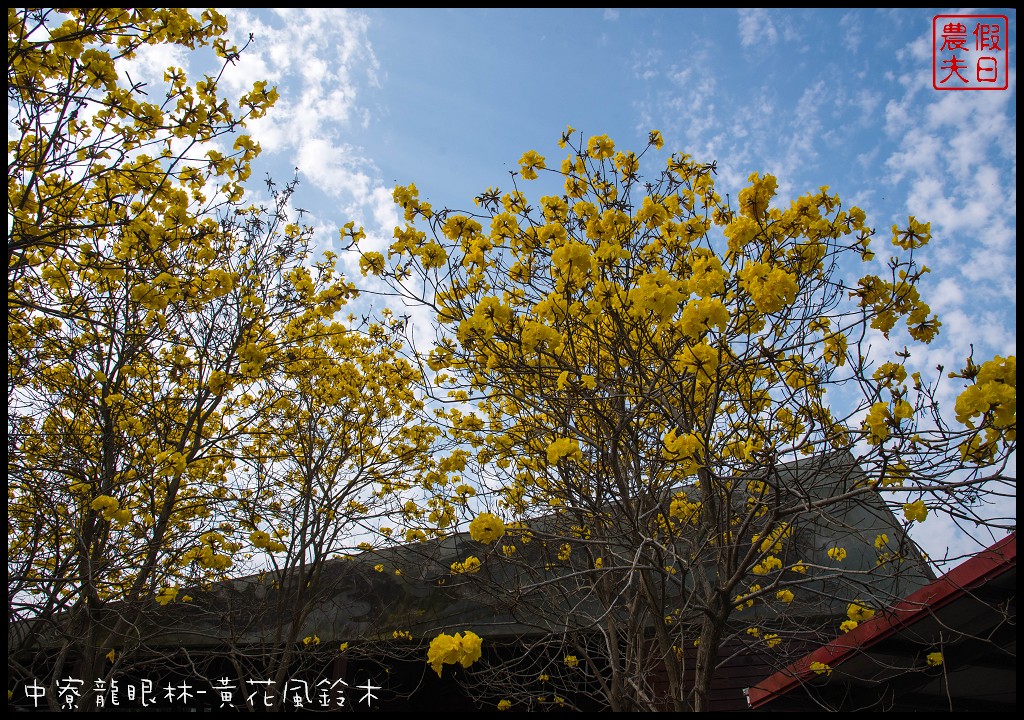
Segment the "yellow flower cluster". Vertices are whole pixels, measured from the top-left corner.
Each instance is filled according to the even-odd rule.
[[[737,611],[742,611],[746,607],[752,607],[754,603],[753,595],[762,589],[759,584],[752,584],[748,589],[746,594],[739,594],[735,596],[734,601],[737,603],[735,607]]]
[[[828,665],[819,661],[815,661],[809,664],[809,668],[816,674],[829,676],[832,672],[832,668]]]
[[[686,295],[680,288],[681,283],[669,277],[667,273],[655,273],[642,276],[638,281],[635,288],[629,291],[628,296],[633,305],[631,313],[634,317],[641,318],[645,317],[647,313],[651,313],[663,322],[669,321],[676,313],[681,302],[686,299]],[[691,313],[694,322],[700,322],[698,316],[700,308],[696,306]],[[701,331],[697,331],[693,336],[697,337]]]
[[[481,657],[482,651],[482,638],[471,631],[467,630],[462,633],[457,633],[453,636],[443,633],[439,635],[432,640],[428,649],[428,663],[440,678],[443,665],[460,663],[463,667],[468,667]]]
[[[704,444],[701,438],[693,433],[685,433],[677,434],[674,428],[665,435],[663,454],[665,459],[680,463],[680,473],[685,476],[695,474],[702,466],[701,459],[704,449]]]
[[[601,160],[611,158],[614,152],[614,143],[607,135],[591,136],[588,142],[588,154],[595,159]]]
[[[558,461],[564,458],[569,459],[582,460],[582,452],[576,439],[569,438],[559,438],[548,445],[547,452],[548,465],[556,465]]]
[[[857,602],[855,602],[848,605],[847,614],[850,620],[857,622],[862,622],[870,619],[874,616],[875,611]]]
[[[125,523],[131,519],[131,514],[129,510],[125,509],[120,509],[118,501],[114,497],[106,495],[100,495],[91,502],[91,508],[98,513],[104,520]]]
[[[901,364],[890,362],[886,362],[878,367],[873,374],[872,377],[879,382],[882,387],[891,387],[904,383],[907,377],[907,373],[905,367]]]
[[[762,218],[767,212],[769,203],[775,195],[778,186],[777,179],[771,175],[767,175],[763,178],[756,172],[749,176],[750,186],[740,191],[739,198],[740,211],[742,215],[756,220]]]
[[[385,270],[385,261],[384,257],[380,252],[365,252],[360,258],[359,263],[360,270],[363,276],[370,274],[379,275]]]
[[[903,512],[908,522],[924,522],[928,514],[928,510],[922,498],[910,503],[903,504]]]
[[[248,536],[254,547],[266,550],[270,552],[280,552],[286,550],[286,545],[277,540],[273,539],[269,533],[263,531],[255,530]]]
[[[772,556],[768,556],[764,560],[752,567],[752,572],[757,575],[765,575],[771,572],[771,571],[781,569],[782,563],[778,557]]]
[[[187,466],[187,459],[180,453],[176,451],[162,451],[155,456],[154,460],[156,464],[160,466],[156,473],[157,477],[169,477],[179,475],[184,472]]]
[[[500,518],[490,513],[482,512],[470,523],[469,530],[471,538],[476,541],[487,544],[493,542],[504,534],[505,530],[504,524]]]
[[[164,587],[156,594],[156,602],[162,606],[166,605],[173,601],[177,596],[179,592],[179,588],[171,586],[173,587]]]
[[[560,246],[553,252],[551,257],[552,263],[550,272],[553,277],[560,281],[559,287],[564,289],[566,283],[572,281],[578,284],[584,283],[592,270],[594,264],[589,245],[573,241]]]
[[[974,384],[969,386],[958,396],[955,406],[957,421],[973,428],[972,418],[992,412],[994,427],[1008,427],[1015,422],[1015,402],[1016,368],[1015,355],[1005,359],[997,355],[993,360],[983,363],[977,373]]]
[[[910,477],[910,469],[902,462],[898,462],[889,466],[887,472],[882,478],[880,484],[884,487],[892,485],[898,486],[902,486],[905,480]]]
[[[930,227],[930,223],[921,223],[917,221],[915,216],[910,216],[907,229],[903,229],[894,224],[892,227],[892,244],[905,250],[910,250],[919,248],[925,245],[931,238]]]
[[[957,420],[971,429],[984,429],[984,439],[977,432],[960,446],[960,452],[965,461],[976,463],[988,462],[993,458],[999,444],[1012,443],[1016,438],[1016,366],[1015,355],[1004,359],[997,355],[993,360],[983,363],[979,369],[968,360],[968,367],[960,373],[950,373],[954,377],[966,377],[975,381],[958,396],[955,407]],[[980,423],[976,426],[975,419],[980,416]]]
[[[893,283],[885,281],[876,276],[866,276],[859,281],[859,290],[855,293],[860,299],[860,306],[866,309],[870,308],[874,316],[870,323],[871,328],[880,330],[886,338],[900,316],[905,316],[908,332],[911,337],[921,342],[930,343],[937,335],[941,324],[934,315],[928,317],[931,310],[928,304],[922,301],[917,286],[908,282],[907,270],[900,270],[898,282]]]
[[[717,298],[701,298],[690,302],[684,309],[680,322],[680,329],[687,337],[695,339],[700,337],[712,328],[716,329],[720,332],[724,332],[729,322],[729,311],[721,300]]]
[[[825,337],[824,342],[823,360],[839,367],[844,366],[846,361],[847,341],[846,336],[841,333],[833,333]]]
[[[202,567],[220,571],[226,570],[233,564],[230,555],[216,552],[219,548],[232,552],[241,548],[240,544],[228,541],[218,532],[209,532],[200,537],[201,547],[191,549],[182,555],[182,563],[198,562]]]
[[[700,382],[714,380],[715,372],[719,366],[719,352],[705,343],[687,344],[676,356],[674,366],[679,372],[692,373]]]
[[[529,321],[524,324],[521,336],[521,340],[524,353],[528,356],[533,353],[544,351],[553,353],[560,349],[563,341],[561,336],[556,329],[542,323],[534,321]]]
[[[752,544],[758,545],[759,552],[764,553],[770,552],[777,553],[782,553],[784,541],[792,535],[793,529],[789,523],[783,522],[766,534],[763,539],[760,533],[755,533],[752,538]],[[764,485],[759,482],[758,485]]]
[[[690,502],[687,493],[683,492],[676,493],[670,505],[670,517],[680,522],[687,523],[695,523],[699,520],[701,507],[701,502]]]
[[[470,556],[461,562],[457,561],[451,565],[450,569],[453,574],[476,574],[481,568],[481,561],[474,556]]]
[[[737,272],[741,288],[747,292],[759,312],[766,313],[775,313],[794,302],[799,288],[794,276],[781,267],[767,263],[750,262]]]
[[[524,179],[532,180],[538,178],[536,170],[545,168],[545,158],[539,155],[536,151],[530,150],[521,157],[519,161],[521,172]]]
[[[864,425],[868,431],[867,442],[872,445],[880,445],[889,435],[890,418],[888,405],[883,402],[877,402],[872,405],[864,422]]]

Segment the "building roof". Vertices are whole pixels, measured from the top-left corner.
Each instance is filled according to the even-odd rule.
[[[492,638],[512,638],[577,629],[577,618],[598,617],[605,611],[591,594],[575,591],[574,575],[580,572],[594,572],[581,553],[573,552],[568,562],[541,573],[552,558],[540,551],[541,541],[523,545],[512,559],[502,557],[496,546],[482,546],[465,533],[454,533],[447,538],[369,551],[345,559],[327,560],[309,592],[313,601],[302,632],[337,641],[389,638],[395,629],[408,630],[419,638],[472,627]],[[867,576],[880,598],[898,597],[934,579],[929,567],[912,552],[898,572],[878,567],[874,541],[879,534],[902,535],[900,523],[877,494],[864,494],[829,506],[829,511],[809,518],[798,530],[801,558],[812,564],[829,565],[827,549],[839,543],[850,552],[842,570]],[[207,592],[197,592],[190,606],[172,605],[159,614],[164,632],[152,642],[194,647],[231,641],[246,643],[272,642],[280,613],[288,609],[291,601],[272,587],[270,574],[217,583]],[[793,503],[841,496],[867,479],[851,454],[845,451],[804,458],[775,468]],[[821,616],[841,616],[846,609],[841,577],[809,582],[796,607]],[[555,514],[533,520],[529,528],[536,537],[572,538],[571,520]],[[451,564],[473,554],[488,559],[473,578],[451,575]],[[552,582],[566,584],[564,613],[551,613],[551,594],[542,591]],[[765,609],[759,605],[743,611],[741,621],[752,622]],[[539,594],[523,588],[542,588]]]
[[[748,689],[750,708],[775,710],[806,709],[820,703],[833,709],[853,710],[866,707],[921,710],[1013,710],[1016,705],[1015,607],[1016,585],[1016,537],[1013,533],[844,635],[819,648]],[[929,666],[926,657],[932,652],[942,652],[943,665]],[[819,662],[832,668],[831,674],[820,674],[810,667]]]
[[[153,625],[142,628],[149,644],[195,648],[220,646],[224,643],[259,644],[276,642],[281,619],[295,609],[294,593],[305,594],[309,612],[300,620],[301,636],[316,634],[325,641],[388,639],[394,630],[406,630],[421,638],[472,627],[494,639],[564,631],[578,614],[596,618],[603,610],[589,594],[565,593],[576,614],[551,614],[548,595],[534,596],[523,587],[546,588],[551,581],[571,583],[575,572],[593,572],[576,551],[568,562],[539,575],[551,558],[539,554],[540,541],[523,546],[513,559],[503,558],[495,546],[481,546],[463,532],[445,538],[369,551],[343,559],[325,560],[307,590],[278,588],[271,573],[228,580],[187,591],[195,600],[159,608]],[[883,532],[895,538],[902,535],[901,525],[880,497],[863,493],[832,505],[803,522],[796,538],[802,560],[827,567],[827,549],[841,543],[849,553],[842,570],[867,576],[881,597],[899,597],[935,578],[928,567],[912,552],[897,574],[878,567],[874,539]],[[867,480],[851,453],[844,451],[803,458],[774,468],[790,502],[811,504],[821,499],[841,497]],[[847,594],[840,577],[809,582],[795,607],[820,616],[841,616],[845,611]],[[552,514],[530,522],[531,531],[538,537],[571,538],[571,521]],[[451,575],[450,566],[472,554],[493,556],[473,578]],[[759,605],[741,612],[740,621],[753,623],[764,609]],[[21,633],[39,631],[32,623],[17,628]]]

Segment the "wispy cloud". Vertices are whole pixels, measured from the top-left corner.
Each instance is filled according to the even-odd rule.
[[[740,42],[743,47],[749,47],[757,45],[774,45],[778,39],[778,32],[769,12],[762,8],[738,9]]]
[[[370,203],[376,183],[374,164],[345,139],[347,130],[369,123],[369,112],[358,102],[362,91],[379,84],[379,66],[368,37],[369,19],[364,15],[343,9],[289,8],[258,16],[245,10],[230,11],[229,20],[234,33],[254,33],[256,41],[224,79],[230,87],[243,88],[262,78],[276,84],[282,97],[266,117],[251,123],[250,132],[269,155],[285,154],[293,165],[320,190],[354,208]]]
[[[920,96],[916,85],[908,85],[903,97],[889,101],[886,114],[886,130],[897,142],[884,162],[889,185],[907,184],[905,211],[931,222],[936,240],[927,254],[971,283],[973,290],[964,310],[975,314],[985,298],[1002,303],[1016,297],[1015,258],[1016,203],[1015,198],[1015,126],[1008,93],[961,93],[932,91],[932,96]],[[914,54],[917,42],[902,50],[906,54]],[[1015,336],[1008,326],[1002,332]]]
[[[863,24],[857,11],[850,11],[840,18],[839,24],[842,34],[842,41],[845,48],[856,55],[863,40]]]

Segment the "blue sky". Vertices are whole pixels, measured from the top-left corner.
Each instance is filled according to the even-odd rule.
[[[642,149],[650,128],[663,131],[667,151],[684,151],[703,161],[717,161],[719,193],[735,197],[750,172],[773,173],[779,180],[781,202],[828,184],[847,203],[860,204],[885,243],[888,228],[912,215],[932,223],[933,241],[920,258],[932,269],[921,291],[944,325],[938,341],[916,353],[911,364],[929,374],[940,362],[947,370],[961,367],[972,342],[977,360],[1016,353],[1016,13],[1005,9],[938,9],[904,10],[412,10],[226,9],[232,37],[242,41],[252,32],[256,41],[223,79],[233,93],[263,78],[278,86],[281,98],[269,115],[249,128],[264,150],[253,177],[269,172],[282,183],[298,168],[301,181],[295,204],[307,209],[324,249],[335,247],[338,227],[352,219],[365,226],[374,245],[385,247],[399,218],[390,198],[394,184],[414,182],[434,207],[467,208],[487,186],[505,186],[523,151],[533,149],[557,162],[563,155],[555,143],[568,123],[589,135],[608,134],[620,148]],[[1009,16],[1009,90],[946,92],[932,88],[932,17],[960,13]],[[933,555],[963,542],[962,534],[939,519],[921,539]],[[154,70],[178,63],[196,76],[198,59],[155,55],[147,60]],[[956,387],[946,382],[945,406],[951,410]],[[341,258],[350,275],[357,276],[355,259]],[[1000,511],[1015,514],[1015,499]]]

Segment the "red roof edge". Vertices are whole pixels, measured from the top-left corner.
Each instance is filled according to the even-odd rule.
[[[1016,534],[1015,532],[965,561],[932,583],[918,590],[848,633],[817,649],[749,689],[748,701],[751,708],[756,708],[789,691],[816,673],[809,666],[818,662],[834,667],[859,651],[869,647],[923,618],[929,613],[963,596],[971,589],[983,584],[1016,566]]]

